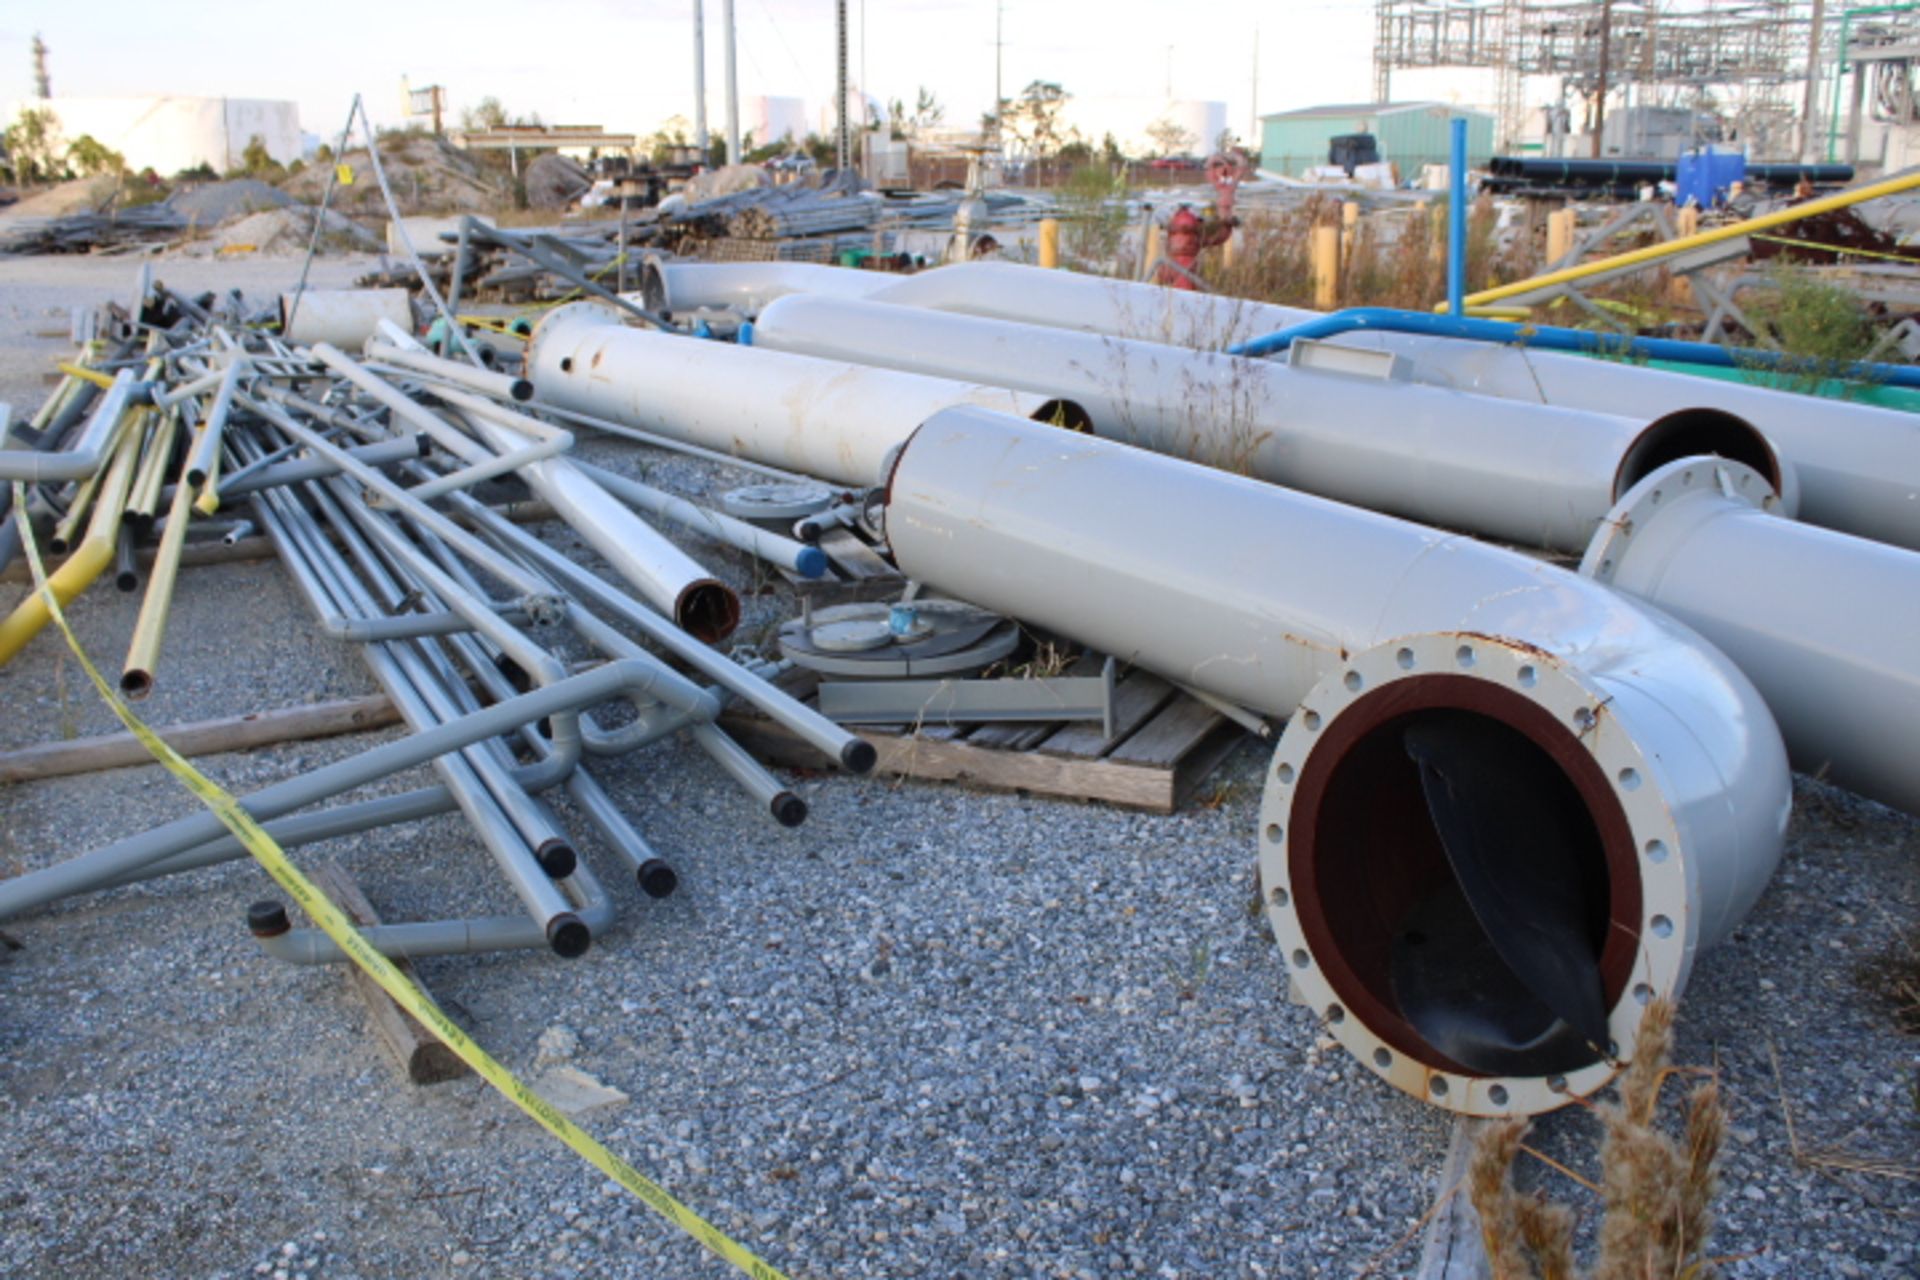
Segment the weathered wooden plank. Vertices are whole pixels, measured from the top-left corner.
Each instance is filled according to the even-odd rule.
[[[1108,755],[1109,759],[1170,768],[1211,734],[1226,719],[1217,712],[1194,699],[1182,697],[1172,702]]]
[[[1045,755],[1037,752],[1012,752],[974,746],[968,741],[936,741],[928,737],[877,733],[862,734],[876,747],[878,772],[919,779],[957,781],[980,787],[1089,799],[1161,813],[1173,812],[1174,772],[1164,767]],[[761,758],[780,766],[819,769],[832,766],[823,754],[782,727],[759,718],[729,718],[725,725],[729,733]]]
[[[158,730],[159,736],[181,754],[190,757],[372,730],[400,722],[398,712],[384,693],[225,718],[173,725]],[[152,755],[131,733],[122,733],[42,744],[0,754],[0,782],[15,783],[152,763]]]
[[[354,964],[343,965],[350,982],[370,1010],[376,1032],[413,1084],[430,1084],[456,1079],[470,1073],[465,1063],[400,1007],[370,975]],[[351,877],[336,863],[324,862],[314,869],[309,878],[355,923],[363,927],[381,923],[377,914]],[[419,978],[408,961],[395,958],[394,965],[419,986]]]
[[[822,533],[818,545],[850,576],[856,579],[884,579],[901,580],[898,571],[889,564],[855,535],[845,528],[835,528]]]
[[[1114,733],[1109,737],[1097,724],[1071,724],[1049,738],[1037,749],[1046,754],[1092,758],[1104,756],[1129,737],[1175,696],[1175,691],[1167,682],[1147,672],[1135,670],[1120,678],[1115,691]]]

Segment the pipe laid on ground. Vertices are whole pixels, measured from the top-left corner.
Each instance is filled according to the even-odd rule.
[[[556,308],[535,329],[525,363],[541,401],[598,415],[834,482],[865,487],[877,482],[885,456],[928,416],[951,405],[970,404],[1045,419],[1085,420],[1077,406],[1046,396],[762,351],[621,326],[618,314],[590,302]]]
[[[444,359],[425,351],[414,351],[400,346],[384,338],[377,338],[367,342],[365,350],[369,359],[414,372],[423,373],[487,395],[519,402],[530,400],[533,393],[532,384],[525,379],[478,369],[467,363]]]
[[[526,463],[516,470],[529,487],[644,597],[695,638],[711,643],[726,639],[737,627],[742,613],[737,595],[568,459],[557,457]],[[460,395],[451,402],[465,409],[466,423],[504,456],[515,453],[526,437],[514,419],[546,427],[497,406]]]
[[[672,314],[705,309],[730,309],[751,317],[776,298],[793,293],[810,293],[844,297],[863,297],[897,279],[887,274],[802,262],[713,263],[668,261],[650,254],[641,265],[640,296],[647,310]]]
[[[1920,721],[1920,554],[1779,518],[1764,478],[1733,461],[1693,458],[1671,464],[1641,481],[1609,514],[1581,563],[1579,572],[1662,608],[1699,632],[1733,659],[1761,692],[1780,725],[1794,767],[1913,814],[1920,814],[1920,763],[1912,748]]]
[[[1295,983],[1332,1033],[1370,1069],[1412,1095],[1466,1114],[1531,1114],[1593,1093],[1613,1076],[1651,998],[1681,993],[1698,950],[1725,936],[1757,899],[1779,856],[1791,794],[1781,739],[1758,693],[1733,664],[1682,625],[1573,574],[1509,551],[1100,440],[965,407],[937,414],[901,449],[889,483],[886,527],[900,570],[917,582],[1041,626],[1261,713],[1292,715],[1268,770],[1258,849],[1269,917]]]
[[[124,516],[125,497],[132,480],[139,443],[137,433],[124,435],[109,462],[85,537],[65,562],[48,576],[47,585],[63,609],[114,560],[119,529]],[[32,589],[0,624],[0,666],[10,661],[51,619],[42,591]]]
[[[1672,459],[1717,451],[1749,462],[1778,481],[1784,473],[1766,440],[1732,415],[1677,404],[1655,422],[1533,406],[1413,384],[1390,376],[1286,365],[1121,338],[858,301],[794,294],[763,310],[752,335],[755,346],[829,359],[844,359],[1067,396],[1087,411],[1098,434],[1360,506],[1520,543],[1579,553],[1612,503],[1643,475]]]
[[[1633,416],[1659,414],[1676,404],[1703,403],[1739,416],[1767,437],[1797,478],[1800,490],[1798,519],[1875,540],[1920,550],[1920,417],[1896,410],[1719,381],[1709,383],[1688,374],[1502,343],[1420,334],[1368,330],[1347,332],[1331,340],[1338,346],[1389,351],[1404,359],[1413,380],[1515,401]],[[1441,317],[1426,317],[1442,327],[1460,323]]]
[[[52,454],[30,449],[0,449],[0,481],[20,480],[29,483],[62,482],[82,480],[96,472],[109,452],[131,400],[135,380],[131,370],[122,369],[97,404],[80,435],[68,449]]]
[[[575,466],[617,498],[652,515],[672,520],[694,531],[811,579],[819,577],[827,571],[828,557],[819,549],[762,529],[722,512],[714,511],[594,465],[576,461]]]
[[[307,347],[323,343],[357,350],[380,332],[379,323],[384,319],[406,330],[411,328],[412,317],[408,291],[403,288],[326,290],[308,289],[299,294],[283,294],[279,302],[281,335],[287,342]]]
[[[152,689],[182,551],[189,523],[192,493],[186,478],[192,466],[191,458],[185,463],[168,512],[167,524],[154,557],[148,588],[138,615],[119,683],[121,691],[133,701],[146,697]]]

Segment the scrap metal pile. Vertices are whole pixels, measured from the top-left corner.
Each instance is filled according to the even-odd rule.
[[[376,944],[406,954],[540,944],[577,955],[613,908],[540,797],[561,785],[650,892],[671,878],[593,780],[591,759],[685,732],[781,822],[805,809],[712,722],[724,698],[745,699],[854,770],[872,764],[872,747],[711,648],[739,617],[730,592],[641,518],[660,513],[804,573],[792,540],[716,519],[568,458],[572,431],[590,423],[854,492],[917,592],[986,609],[1133,662],[1247,718],[1284,718],[1254,829],[1265,906],[1291,984],[1356,1059],[1400,1090],[1464,1114],[1535,1114],[1603,1088],[1655,997],[1678,997],[1700,952],[1731,932],[1762,892],[1780,855],[1791,799],[1789,764],[1920,813],[1920,770],[1903,746],[1920,714],[1920,424],[1898,412],[1467,340],[1373,331],[1289,343],[1283,360],[1222,354],[1228,346],[1314,318],[1307,312],[1002,264],[966,264],[904,277],[790,263],[703,265],[655,260],[638,296],[568,304],[543,317],[516,372],[436,355],[375,307],[344,342],[299,338],[301,305],[351,315],[355,299],[286,301],[281,329],[154,288],[115,345],[59,390],[32,426],[53,453],[7,449],[0,474],[32,481],[53,539],[77,547],[54,584],[70,596],[149,520],[167,564],[200,513],[241,511],[269,535],[324,630],[357,641],[414,734],[245,798],[285,844],[459,807],[525,904],[525,916],[377,927]],[[208,816],[179,821],[0,885],[0,917],[76,892],[238,856]],[[484,484],[515,475],[619,574],[599,577],[486,504]],[[304,806],[430,759],[437,785],[304,814]],[[268,911],[254,922],[268,949],[290,960],[335,959],[332,944]],[[30,598],[0,628],[4,661],[45,618]],[[126,687],[153,679],[157,638],[128,656]],[[576,674],[561,636],[600,659]]]

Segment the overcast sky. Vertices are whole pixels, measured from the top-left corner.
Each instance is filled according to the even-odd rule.
[[[55,96],[175,94],[294,99],[308,133],[335,134],[356,90],[382,123],[399,119],[401,80],[444,84],[454,110],[493,94],[515,112],[538,112],[545,121],[650,132],[671,114],[692,114],[691,0],[465,0],[461,4],[357,0],[291,5],[225,0],[7,0],[0,4],[0,102],[31,95],[30,41],[36,30],[47,40]],[[1004,0],[1003,80],[1009,96],[1039,78],[1083,96],[1142,94],[1225,100],[1230,128],[1247,130],[1258,30],[1259,111],[1370,97],[1371,0]],[[936,93],[953,125],[974,124],[993,97],[995,0],[849,0],[851,76],[877,98],[911,100],[920,85]],[[801,97],[812,114],[832,101],[834,78],[833,0],[737,0],[740,94]],[[720,127],[723,0],[706,0],[708,97]]]

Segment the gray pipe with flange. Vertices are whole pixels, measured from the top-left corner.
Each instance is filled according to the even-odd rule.
[[[829,296],[799,294],[776,299],[762,311],[751,336],[755,347],[1066,396],[1085,409],[1097,434],[1373,509],[1516,542],[1579,553],[1612,503],[1642,475],[1675,458],[1714,452],[1744,459],[1795,493],[1766,439],[1733,416],[1676,402],[1655,419],[1636,419],[1517,403],[1412,383],[1395,373],[1390,358],[1350,352],[1351,367],[1299,366],[1096,334]]]
[[[1765,478],[1730,460],[1700,458],[1671,464],[1643,480],[1609,514],[1581,563],[1579,572],[1659,607],[1697,630],[1729,656],[1758,687],[1779,723],[1794,766],[1888,804],[1920,815],[1920,765],[1911,749],[1920,720],[1920,557],[1917,553],[1780,518]]]
[[[1725,936],[1757,899],[1779,856],[1791,794],[1785,751],[1761,697],[1734,665],[1683,625],[1568,572],[1516,553],[1098,439],[1048,429],[1008,416],[962,407],[933,416],[900,451],[889,481],[885,527],[901,571],[938,590],[1043,626],[1239,705],[1291,718],[1268,771],[1258,848],[1269,917],[1299,990],[1345,1047],[1395,1087],[1458,1112],[1532,1114],[1595,1092],[1616,1072],[1649,1000],[1682,991],[1698,950]]]

